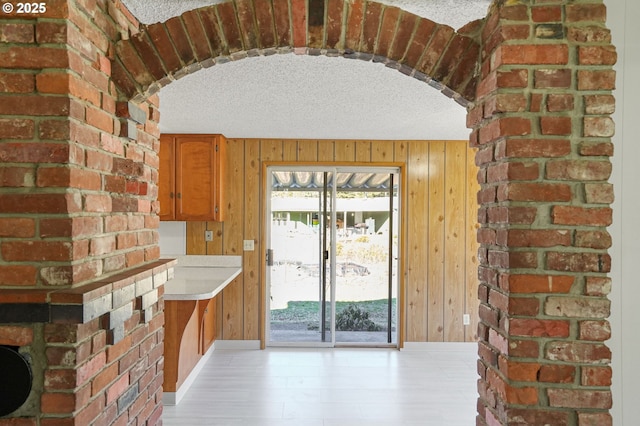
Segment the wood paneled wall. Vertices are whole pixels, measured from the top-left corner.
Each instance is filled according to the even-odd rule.
[[[261,271],[264,248],[262,240],[264,213],[261,209],[264,194],[262,162],[319,162],[391,163],[403,165],[402,262],[404,291],[400,298],[404,314],[403,342],[447,342],[472,341],[476,339],[478,311],[477,294],[477,183],[473,152],[466,141],[405,141],[228,139],[228,164],[226,214],[226,222],[188,222],[187,227],[187,254],[222,254],[243,255],[243,274],[224,290],[219,300],[219,322],[218,338],[228,340],[259,340],[262,336],[265,299],[262,288]],[[242,252],[243,240],[255,240],[255,251]],[[214,239],[211,243],[204,240],[204,230],[214,230]],[[470,315],[471,325],[463,326],[464,313]]]

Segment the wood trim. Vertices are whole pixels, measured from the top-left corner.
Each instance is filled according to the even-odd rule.
[[[292,162],[288,161],[262,161],[263,167],[263,177],[262,175],[263,181],[266,175],[266,168],[269,167],[332,167],[355,167],[353,168],[361,167],[376,168],[374,167],[395,168],[401,168],[406,167],[405,163],[393,161],[387,162],[357,162],[335,161],[325,161],[321,162],[315,161]]]
[[[408,141],[397,141],[394,150],[393,162],[401,164],[400,185],[401,194],[400,205],[401,212],[399,216],[401,219],[399,241],[399,250],[398,295],[397,305],[398,307],[398,349],[404,348],[404,343],[406,339],[406,332],[407,310],[406,297],[408,265],[407,260],[408,253],[407,246],[408,218],[408,198],[409,200],[408,187],[409,172],[408,165]]]

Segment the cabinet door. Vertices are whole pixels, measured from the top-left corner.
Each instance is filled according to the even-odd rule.
[[[216,338],[216,299],[214,298],[200,302],[206,302],[206,306],[202,314],[201,331],[202,329],[201,338],[201,354],[205,354],[214,342]]]
[[[214,195],[215,191],[215,137],[193,135],[195,136],[181,136],[175,138],[176,160],[175,168],[176,172],[176,220],[210,220],[215,217]]]
[[[175,213],[175,165],[174,161],[175,156],[174,145],[174,137],[167,135],[160,135],[160,150],[159,154],[158,199],[160,206],[160,212],[159,216],[160,220],[176,220]]]
[[[214,181],[214,221],[223,222],[225,219],[225,211],[224,207],[226,180],[226,155],[227,139],[222,135],[215,135],[215,142],[216,146],[214,172],[215,172]]]

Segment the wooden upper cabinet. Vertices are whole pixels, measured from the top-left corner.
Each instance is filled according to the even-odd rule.
[[[175,161],[174,163],[175,153],[173,139],[170,135],[160,135],[160,141],[158,187],[158,198],[160,205],[160,220],[175,220]]]
[[[160,220],[191,221],[224,221],[222,210],[224,180],[224,170],[226,139],[221,135],[209,135],[163,134],[160,138],[159,195],[160,209]]]

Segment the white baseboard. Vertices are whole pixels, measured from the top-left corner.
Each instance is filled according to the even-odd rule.
[[[184,396],[199,374],[204,366],[215,350],[218,341],[216,341],[198,362],[193,369],[187,378],[176,392],[163,392],[162,401],[164,405],[177,405]]]
[[[477,342],[405,342],[403,346],[402,351],[444,351],[469,350],[474,347],[477,347]]]
[[[260,350],[260,340],[215,340],[216,350]]]

